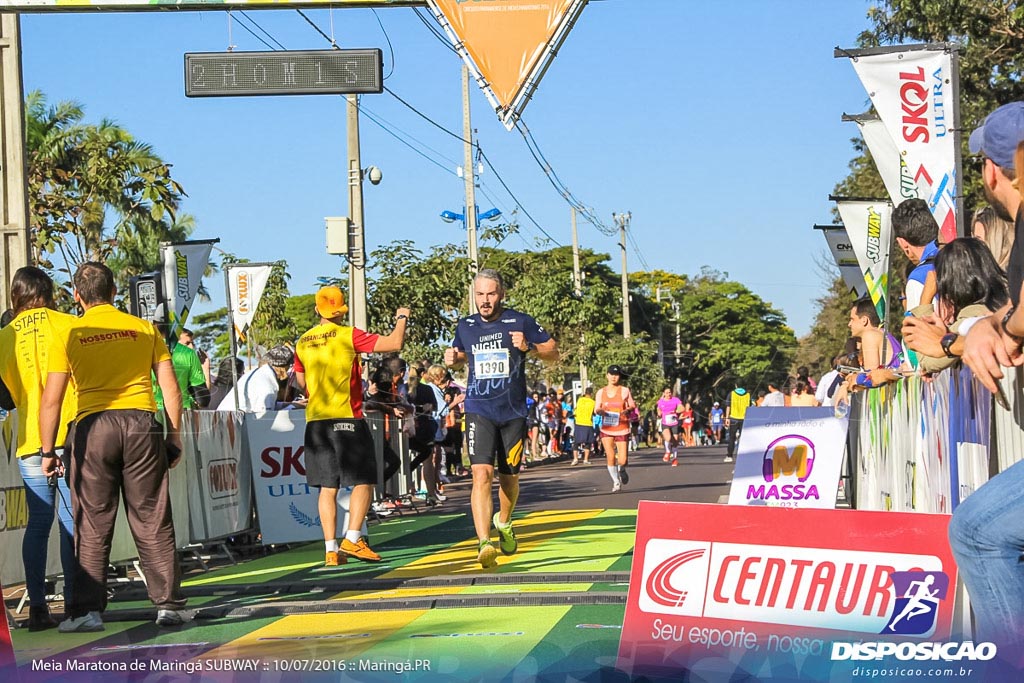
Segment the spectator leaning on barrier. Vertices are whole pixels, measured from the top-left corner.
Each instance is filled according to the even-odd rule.
[[[922,303],[922,294],[929,274],[934,271],[933,260],[939,249],[936,242],[938,227],[925,200],[916,198],[903,201],[893,210],[892,225],[896,243],[914,266],[908,275],[905,290],[905,309],[910,311]]]
[[[54,284],[45,272],[35,267],[23,267],[16,271],[10,288],[14,314],[0,332],[0,408],[17,411],[18,424],[16,453],[26,495],[28,518],[22,543],[22,556],[25,572],[25,582],[30,604],[28,628],[32,632],[57,626],[47,608],[45,584],[48,544],[55,508],[59,516],[61,564],[64,575],[64,604],[72,604],[77,562],[74,551],[71,495],[66,477],[54,477],[54,487],[43,472],[38,416],[45,383],[47,379],[51,318],[68,327],[75,318],[54,310]],[[61,408],[57,442],[63,446],[55,451],[63,456],[68,427],[77,410],[77,392],[73,384],[66,393]]]
[[[54,323],[49,354],[49,372],[42,398],[39,420],[44,474],[57,471],[55,448],[63,399],[70,376],[78,390],[79,402],[75,426],[71,429],[71,479],[76,551],[81,569],[76,576],[72,603],[67,606],[68,619],[58,627],[63,632],[104,630],[101,615],[107,603],[106,581],[118,500],[123,497],[129,526],[138,550],[149,596],[158,609],[156,624],[163,626],[180,625],[183,620],[178,610],[183,607],[167,470],[180,460],[181,394],[163,337],[153,324],[113,308],[116,289],[112,271],[102,263],[84,262],[74,274],[75,300],[85,311],[67,327]],[[167,419],[166,430],[155,419],[156,408],[151,377],[154,372],[163,393]]]
[[[216,410],[224,411],[241,410],[245,412],[261,413],[278,409],[286,409],[291,406],[278,401],[281,385],[288,380],[288,369],[293,364],[294,352],[286,346],[281,345],[271,349],[263,356],[259,366],[244,374],[238,381],[238,398],[240,405],[236,404],[234,390],[227,392]]]
[[[363,394],[359,354],[401,351],[410,312],[406,307],[396,310],[394,330],[386,336],[372,334],[344,324],[348,308],[341,290],[333,286],[320,288],[315,298],[320,324],[305,333],[297,342],[294,367],[296,380],[300,388],[308,391],[304,445],[307,483],[320,489],[318,505],[326,550],[325,566],[339,566],[345,554],[367,562],[379,562],[382,558],[369,547],[361,532],[370,505],[373,488],[377,480],[377,469],[372,436],[362,414]],[[349,508],[349,527],[340,545],[337,540],[337,493],[342,486],[352,486]]]
[[[959,238],[948,244],[937,256],[935,264],[938,311],[932,311],[932,305],[920,305],[915,316],[905,318],[903,324],[904,341],[907,346],[920,354],[920,367],[924,373],[934,373],[952,366],[962,354],[964,329],[1004,306],[1008,298],[1005,277],[987,246],[976,238]]]
[[[956,508],[949,529],[951,547],[970,596],[977,623],[976,639],[998,643],[1003,658],[1020,658],[1024,642],[1024,574],[1021,570],[1021,558],[1024,548],[1024,462],[1020,461],[999,474],[979,488]],[[1014,102],[996,109],[970,137],[970,150],[984,155],[983,184],[987,199],[1003,218],[1015,220],[1015,231],[1018,238],[1024,230],[1024,212],[1020,211],[1023,189],[1018,186],[1016,172],[1024,168],[1024,102]],[[1024,241],[1015,237],[1008,265],[1009,303],[971,327],[965,339],[964,359],[979,380],[994,393],[1003,374],[999,366],[1009,367],[1022,364],[1021,343],[1024,338],[1024,312],[1018,309],[1024,283]]]

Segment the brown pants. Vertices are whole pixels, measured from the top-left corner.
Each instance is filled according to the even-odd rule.
[[[168,469],[162,427],[155,421],[153,413],[137,410],[109,410],[87,416],[76,424],[71,439],[71,468],[72,506],[76,531],[74,539],[80,566],[74,586],[74,603],[67,610],[74,618],[90,611],[103,611],[107,603],[106,579],[119,498],[123,497],[128,522],[138,550],[150,600],[160,609],[179,609],[186,603],[180,592],[180,569],[177,559],[168,481]]]

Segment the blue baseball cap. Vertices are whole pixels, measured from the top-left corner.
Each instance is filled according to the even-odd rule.
[[[971,134],[969,140],[969,148],[972,154],[981,153],[1002,168],[1014,169],[1014,157],[1018,144],[1024,140],[1024,102],[1012,102],[998,108],[987,117],[982,125]]]

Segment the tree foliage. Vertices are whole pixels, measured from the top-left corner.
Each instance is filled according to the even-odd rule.
[[[36,90],[26,97],[26,158],[30,218],[36,262],[58,275],[57,282],[66,281],[82,261],[104,261],[114,266],[121,291],[126,291],[128,277],[159,267],[158,242],[184,239],[195,228],[193,219],[175,215],[185,192],[171,176],[169,167],[149,145],[134,138],[127,130],[106,119],[97,124],[85,124],[83,107],[70,101],[48,106],[45,96]]]

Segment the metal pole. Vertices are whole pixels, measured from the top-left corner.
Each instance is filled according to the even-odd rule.
[[[955,207],[955,215],[957,228],[956,233],[958,237],[969,236],[971,233],[966,223],[965,204],[965,186],[963,173],[962,152],[962,137],[960,109],[960,86],[959,82],[960,74],[958,45],[951,47],[951,97],[953,104],[953,113],[952,130],[954,134],[955,171],[956,178]]]
[[[0,124],[2,128],[2,155],[0,159],[0,267],[0,310],[7,310],[11,304],[9,287],[14,271],[33,262],[30,231],[25,162],[24,102],[19,15],[15,13],[1,13],[0,18]]]
[[[238,380],[237,365],[235,361],[238,355],[238,349],[235,323],[233,313],[233,308],[230,289],[230,272],[233,266],[229,265],[224,268],[225,282],[225,293],[228,311],[229,335],[232,358],[231,367],[234,401],[236,410],[240,410],[238,391]],[[212,409],[216,410],[215,405]]]
[[[573,281],[574,293],[577,298],[582,298],[582,277],[580,263],[577,224],[577,217],[575,207],[571,207],[572,248],[573,250]],[[585,333],[581,332],[580,341],[579,364],[579,369],[580,379],[583,390],[586,390],[589,384],[588,371],[584,358],[585,346]]]
[[[351,325],[363,330],[367,329],[367,301],[365,271],[364,213],[363,208],[362,177],[360,146],[358,95],[347,95],[347,137],[348,159],[349,213],[351,224],[349,256],[349,321]]]
[[[475,166],[473,156],[473,132],[472,128],[469,98],[470,91],[469,87],[470,79],[468,67],[464,63],[462,73],[463,95],[464,151],[464,173],[466,200],[464,215],[467,232],[469,268],[470,277],[469,294],[469,314],[471,315],[477,311],[476,307],[472,280],[479,268],[478,259],[477,234],[477,210],[475,200]]]
[[[621,281],[622,295],[623,335],[627,339],[631,337],[630,315],[628,281],[626,243],[626,231],[629,225],[631,217],[631,211],[624,214],[613,214],[614,220],[619,224],[620,232],[621,261],[622,265]]]

